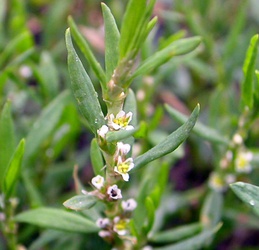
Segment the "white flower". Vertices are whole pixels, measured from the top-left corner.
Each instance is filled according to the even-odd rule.
[[[252,168],[251,164],[250,163],[253,157],[253,154],[250,152],[239,152],[235,161],[235,168],[237,172],[243,173],[247,173],[251,172]]]
[[[237,133],[233,136],[233,142],[238,145],[239,145],[243,143],[243,139],[241,135]]]
[[[114,218],[114,225],[113,229],[116,233],[117,231],[117,234],[121,235],[125,235],[127,232],[127,227],[129,220],[125,219],[121,219],[121,218],[117,216],[117,217]]]
[[[122,201],[121,205],[124,211],[133,211],[137,206],[137,202],[133,199],[129,199],[126,201]]]
[[[215,172],[213,172],[210,176],[209,181],[209,185],[213,190],[218,191],[224,191],[226,188],[226,183],[224,177],[219,174]]]
[[[105,138],[106,135],[109,130],[108,126],[104,125],[99,129],[98,128],[97,133],[100,137]]]
[[[108,117],[108,126],[113,129],[116,130],[124,129],[126,130],[130,130],[135,128],[131,125],[129,125],[132,119],[132,112],[128,112],[127,114],[123,111],[121,110],[115,117],[114,114],[110,114]]]
[[[125,144],[121,142],[117,142],[117,151],[119,155],[128,155],[126,154],[130,151],[131,147],[129,144]]]
[[[120,155],[118,158],[117,166],[115,166],[114,171],[120,174],[124,180],[124,181],[128,181],[129,180],[129,176],[128,172],[133,168],[134,168],[133,158],[129,158],[124,161],[122,159]]]
[[[94,179],[93,177],[91,181],[94,186],[98,189],[101,189],[103,187],[104,183],[104,178],[102,176],[98,175],[94,177]]]
[[[100,218],[96,221],[96,225],[101,228],[106,228],[108,225],[109,227],[110,221],[108,218]]]
[[[121,199],[122,197],[121,191],[118,187],[117,185],[112,185],[114,186],[110,186],[107,190],[107,194],[111,197],[110,198],[117,200],[117,199]]]

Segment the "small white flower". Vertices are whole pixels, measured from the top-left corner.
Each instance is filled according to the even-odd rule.
[[[137,202],[133,199],[129,199],[126,201],[122,201],[121,205],[124,211],[133,211],[137,206]]]
[[[98,175],[94,177],[94,179],[93,177],[91,181],[94,186],[98,189],[101,189],[103,187],[104,183],[104,178],[102,176]]]
[[[108,225],[109,227],[110,221],[108,218],[100,218],[96,221],[96,225],[101,228],[106,228]]]
[[[210,176],[209,181],[209,185],[213,190],[218,191],[224,191],[226,189],[226,185],[225,180],[221,175],[215,172],[213,172]]]
[[[122,159],[120,155],[118,158],[117,166],[115,166],[114,171],[120,174],[124,180],[124,181],[128,181],[129,180],[129,176],[128,172],[133,168],[134,168],[133,158],[129,158],[124,161]]]
[[[235,134],[234,134],[233,138],[233,142],[238,145],[242,144],[243,143],[243,139],[241,135],[237,133]]]
[[[236,181],[236,176],[232,174],[229,174],[225,176],[225,180],[227,184],[230,184]]]
[[[128,155],[126,154],[130,151],[131,147],[129,144],[125,144],[121,142],[117,142],[117,151],[119,155]]]
[[[114,225],[113,229],[116,233],[120,235],[124,235],[127,234],[127,227],[129,220],[125,219],[121,219],[121,218],[117,216],[117,217],[114,218]]]
[[[107,190],[107,194],[111,197],[110,198],[117,200],[117,199],[121,199],[122,197],[121,191],[118,187],[117,185],[112,185],[114,186],[110,186]]]
[[[106,135],[109,130],[108,126],[104,125],[99,129],[97,130],[97,134],[104,139]]]
[[[110,237],[111,235],[111,233],[110,232],[105,230],[100,230],[102,231],[99,231],[98,235],[103,238]]]
[[[243,173],[247,173],[251,172],[252,168],[251,164],[250,164],[253,157],[253,154],[250,152],[239,152],[235,161],[235,168],[237,172]]]
[[[132,112],[128,112],[127,114],[123,111],[121,110],[115,117],[114,114],[110,114],[108,117],[108,126],[113,129],[116,130],[124,129],[126,130],[130,130],[135,128],[131,125],[129,125],[132,119]]]

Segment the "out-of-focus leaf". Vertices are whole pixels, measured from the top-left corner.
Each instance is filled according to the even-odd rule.
[[[51,102],[48,106],[44,108],[40,116],[36,122],[35,122],[26,139],[26,147],[24,159],[24,162],[25,168],[28,163],[28,162],[35,154],[39,149],[39,148],[42,143],[51,133],[58,123],[63,111],[64,107],[71,101],[71,97],[69,91],[65,91],[62,93]]]
[[[154,147],[149,150],[145,153],[137,157],[134,162],[135,164],[133,171],[145,165],[150,162],[167,154],[173,151],[185,140],[186,140],[195,124],[199,114],[199,105],[197,105],[190,117],[186,122],[186,123],[179,128],[168,136],[163,142],[161,142]]]
[[[237,196],[244,202],[254,209],[254,210],[259,217],[259,187],[248,183],[241,182],[237,182],[229,185],[231,188]]]
[[[97,232],[99,229],[94,222],[91,221],[77,214],[59,209],[43,207],[39,208],[20,213],[14,217],[14,220],[18,222],[29,223],[41,227],[54,229],[72,232],[91,233]]]
[[[7,101],[1,113],[0,120],[0,172],[0,183],[3,183],[3,180],[5,172],[8,166],[8,164],[14,152],[15,148],[15,137],[14,126],[13,121],[11,115],[11,105],[10,101]]]
[[[151,230],[154,223],[155,215],[155,207],[153,202],[151,198],[149,197],[148,196],[145,200],[145,204],[147,211],[147,222],[144,226],[144,230],[147,235],[150,230]]]
[[[105,31],[105,58],[106,76],[108,81],[109,81],[118,63],[119,53],[119,43],[120,35],[114,18],[109,8],[103,2],[102,5],[102,10],[104,19]]]
[[[80,110],[85,118],[89,123],[89,125],[93,133],[96,134],[98,129],[105,124],[105,120],[98,100],[97,95],[92,83],[75,51],[73,46],[69,29],[67,29],[66,34],[66,42],[68,53],[68,64],[69,72],[71,80],[71,88]]]
[[[133,79],[138,76],[146,74],[153,70],[157,68],[172,58],[172,57],[185,54],[193,50],[199,45],[201,41],[201,37],[191,37],[193,38],[180,39],[182,40],[175,41],[171,44],[165,48],[157,52],[142,62],[136,70],[131,77]]]
[[[99,175],[104,176],[105,172],[106,171],[102,170],[104,167],[104,163],[103,159],[102,154],[98,145],[97,140],[98,139],[94,138],[91,143],[90,151],[90,155],[93,169],[95,175]]]
[[[77,27],[72,18],[73,17],[69,17],[68,20],[69,25],[71,30],[72,35],[75,40],[76,43],[90,64],[95,74],[99,80],[103,89],[105,90],[107,88],[106,83],[106,76],[100,64],[96,59],[88,44],[84,38],[79,31]]]
[[[222,193],[214,191],[210,191],[206,197],[201,211],[201,217],[200,219],[202,223],[205,227],[210,227],[210,228],[215,226],[219,223],[222,216],[222,212],[223,200]]]
[[[253,82],[255,68],[258,46],[258,34],[251,38],[249,48],[248,48],[245,60],[243,67],[244,77],[244,79],[241,86],[242,86],[241,91],[241,104],[243,110],[246,106],[252,109],[253,105],[254,85],[254,80]]]
[[[123,108],[126,113],[131,112],[133,113],[131,122],[129,123],[135,127],[136,125],[137,127],[137,103],[136,99],[135,94],[132,90],[133,89],[129,89],[128,92]]]
[[[215,227],[216,228],[209,229],[197,235],[187,239],[175,244],[170,245],[163,247],[155,247],[154,250],[197,250],[201,249],[204,246],[206,246],[208,240],[220,229],[221,225],[222,224],[220,224]]]
[[[193,129],[193,132],[202,138],[209,141],[213,143],[229,145],[230,141],[219,133],[219,132],[214,129],[208,127],[204,125],[198,121],[195,125]],[[166,110],[167,110],[172,117],[173,118],[177,120],[178,122],[183,123],[187,121],[188,117],[182,114],[178,111],[174,109],[168,105],[165,105]]]
[[[77,195],[64,202],[63,205],[67,208],[78,211],[83,210],[89,209],[89,208],[93,207],[96,203],[98,199],[95,196],[91,195]]]
[[[19,177],[22,163],[23,154],[24,154],[25,141],[26,140],[22,139],[16,149],[14,153],[6,170],[3,183],[3,191],[5,195],[5,198],[8,199],[11,195]]]
[[[156,243],[164,243],[162,244],[169,243],[179,241],[185,238],[190,237],[200,232],[202,228],[202,225],[199,223],[194,223],[190,224],[181,226],[154,234],[149,240],[150,241]]]

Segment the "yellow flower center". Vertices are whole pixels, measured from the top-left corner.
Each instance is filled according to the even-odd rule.
[[[119,231],[125,230],[127,226],[127,222],[124,220],[120,220],[115,226],[116,230]]]
[[[117,124],[122,127],[126,127],[127,126],[129,122],[129,118],[128,118],[125,116],[126,117],[114,118],[113,122],[116,124]]]
[[[125,163],[121,163],[118,167],[118,170],[119,172],[124,174],[128,172],[129,169],[129,165]]]

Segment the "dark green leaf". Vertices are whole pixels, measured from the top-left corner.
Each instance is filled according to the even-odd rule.
[[[67,29],[66,34],[66,42],[68,53],[68,67],[71,80],[71,88],[80,110],[83,115],[88,122],[91,129],[94,134],[96,134],[98,129],[105,124],[104,116],[101,109],[100,104],[98,100],[97,95],[92,83],[74,49],[71,38],[69,29]]]
[[[198,121],[195,125],[193,129],[193,132],[202,138],[209,141],[213,143],[229,145],[230,141],[219,133],[217,130],[210,128],[204,125]],[[188,117],[182,114],[178,111],[174,109],[168,105],[165,105],[166,110],[167,110],[172,117],[173,118],[177,120],[178,122],[183,123],[187,121]]]
[[[119,55],[119,43],[120,35],[114,18],[109,8],[103,2],[102,5],[102,10],[104,19],[105,31],[105,61],[106,73],[107,81],[109,81],[118,63]]]
[[[133,170],[135,170],[158,158],[159,158],[173,151],[182,143],[186,140],[195,124],[199,114],[199,105],[197,105],[190,117],[186,122],[186,123],[179,128],[174,132],[169,135],[163,142],[161,142],[151,149],[145,153],[137,157],[134,162],[135,166]]]
[[[144,226],[144,230],[147,235],[148,233],[152,229],[153,223],[154,225],[155,213],[155,207],[153,202],[151,198],[149,197],[148,196],[145,200],[145,204],[147,211],[147,222]]]
[[[49,228],[65,231],[73,232],[90,233],[97,232],[99,229],[95,223],[85,218],[80,215],[70,212],[65,211],[60,209],[56,209],[52,208],[43,207],[32,210],[27,211],[19,214],[14,217],[15,221],[19,222],[28,223],[35,225],[40,227]]]
[[[67,208],[78,211],[83,210],[89,209],[89,208],[93,207],[96,203],[98,199],[95,196],[91,195],[77,195],[64,202],[63,205]]]
[[[20,175],[21,166],[22,162],[23,155],[24,153],[25,141],[26,140],[22,139],[16,149],[11,159],[7,169],[6,170],[3,183],[3,191],[5,195],[5,198],[8,199],[11,195],[15,186]]]

